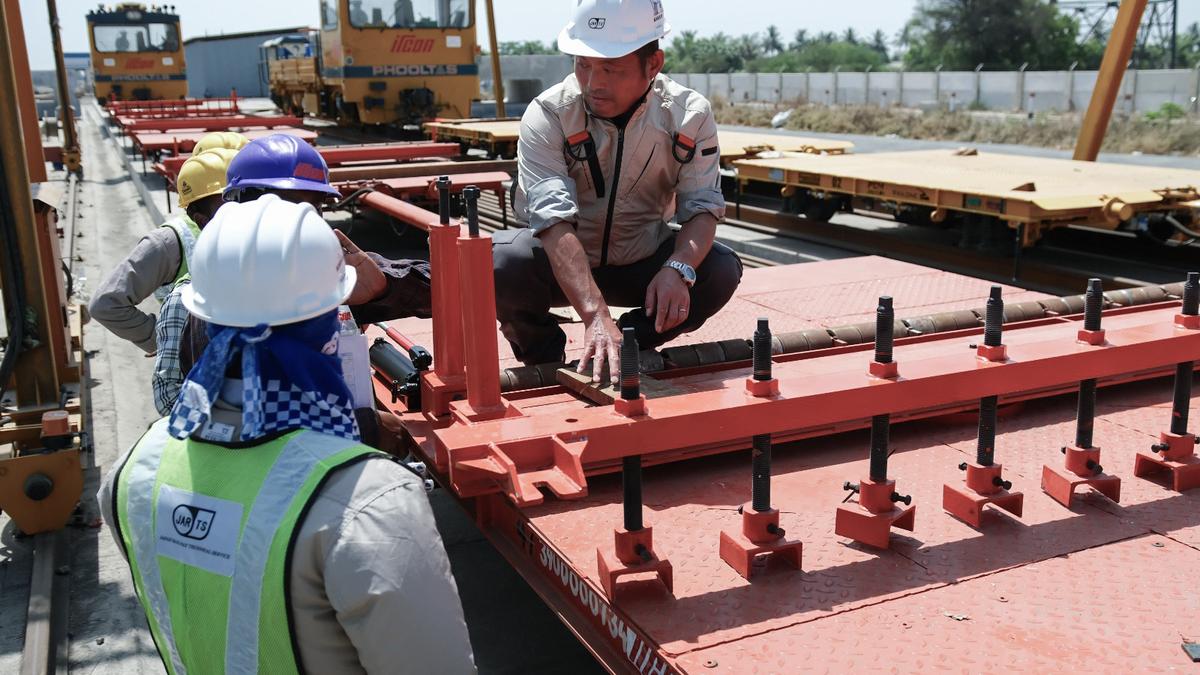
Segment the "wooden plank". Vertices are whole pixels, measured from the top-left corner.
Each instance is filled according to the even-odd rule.
[[[559,384],[587,400],[600,405],[610,405],[620,397],[620,388],[612,386],[610,378],[602,377],[599,384],[591,382],[591,368],[584,373],[578,373],[573,368],[567,367],[556,370],[556,380]],[[642,374],[640,380],[640,391],[647,399],[662,398],[686,393],[684,390],[645,374]]]

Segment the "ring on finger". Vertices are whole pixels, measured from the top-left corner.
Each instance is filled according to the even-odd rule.
[[[685,307],[679,307],[678,309],[678,313],[681,314],[687,314],[689,310]]]

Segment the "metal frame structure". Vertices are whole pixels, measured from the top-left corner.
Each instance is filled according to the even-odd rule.
[[[1178,0],[1149,0],[1147,7],[1149,11],[1140,23],[1136,45],[1132,55],[1133,68],[1153,68],[1160,67],[1173,69],[1177,67]],[[1081,34],[1078,42],[1082,43],[1094,37],[1104,37],[1108,30],[1108,24],[1113,21],[1121,3],[1116,0],[1053,0],[1061,11],[1075,13],[1080,20]],[[1162,47],[1169,57],[1166,62],[1147,63],[1149,48],[1156,45]]]
[[[984,326],[898,339],[892,346],[878,327],[893,325],[895,315],[881,313],[874,341],[763,358],[761,344],[757,358],[639,376],[635,367],[622,372],[621,394],[562,386],[501,392],[488,239],[472,221],[476,191],[465,187],[466,217],[457,223],[448,217],[448,196],[463,185],[440,181],[440,216],[427,211],[397,215],[429,230],[434,301],[432,370],[412,341],[391,328],[368,331],[412,358],[408,376],[420,381],[419,409],[397,397],[397,375],[377,367],[374,383],[379,404],[401,415],[410,446],[468,509],[486,535],[583,642],[610,670],[667,673],[694,669],[663,643],[664,634],[693,634],[693,627],[666,631],[650,618],[658,606],[673,617],[702,598],[673,599],[681,569],[697,567],[696,558],[719,557],[743,578],[759,575],[747,559],[778,550],[784,561],[799,564],[799,539],[785,537],[783,521],[759,483],[770,478],[769,445],[870,426],[874,433],[895,422],[974,411],[982,399],[979,461],[965,463],[966,481],[945,483],[947,512],[982,529],[982,507],[987,504],[1020,511],[1019,496],[993,459],[996,406],[1069,392],[1089,381],[1095,386],[1185,372],[1189,383],[1200,353],[1200,275],[1193,275],[1183,288],[1183,299],[1116,308],[1103,312],[1103,330],[1097,328],[1098,311],[1108,299],[1093,288],[1086,297],[1087,312],[1022,320],[1017,306],[1006,307],[994,291]],[[745,449],[754,435],[754,499],[741,507],[741,530],[729,515],[719,550],[682,553],[676,534],[673,560],[651,540],[649,525],[642,520],[640,467]],[[871,539],[875,528],[853,523],[838,534],[886,548],[890,527],[912,527],[913,510],[900,494],[875,456],[888,445],[886,436],[873,443],[871,476],[854,487],[863,513],[880,515],[884,539]],[[596,567],[580,555],[579,544],[555,538],[572,529],[604,527],[595,518],[612,492],[588,500],[596,475],[622,471],[625,526],[612,509],[615,538],[608,546],[597,536]],[[1200,458],[1176,456],[1195,438],[1172,424],[1154,464],[1140,459],[1136,474],[1167,469],[1185,489]],[[658,502],[655,529],[669,534],[683,526],[674,513],[685,505],[671,500]],[[1066,467],[1091,476],[1101,469],[1068,456]],[[762,606],[746,607],[746,621],[761,630]],[[761,654],[744,652],[729,667],[740,668],[758,660]],[[1190,389],[1176,396],[1176,410],[1190,401]],[[721,591],[733,595],[754,593],[752,586]],[[761,582],[781,589],[785,576]],[[755,334],[755,342],[769,345],[770,335]],[[691,461],[672,473],[697,470]],[[999,327],[1011,309],[1016,320]]]

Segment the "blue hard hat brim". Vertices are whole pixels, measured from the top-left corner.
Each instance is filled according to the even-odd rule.
[[[256,179],[243,179],[232,182],[225,188],[225,194],[229,194],[241,189],[252,188],[284,190],[292,190],[318,192],[337,197],[341,194],[337,189],[324,182],[292,177]]]

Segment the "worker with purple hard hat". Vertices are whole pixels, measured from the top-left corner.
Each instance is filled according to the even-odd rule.
[[[266,194],[276,194],[286,201],[311,204],[319,210],[340,196],[339,191],[330,184],[328,167],[318,150],[300,139],[283,133],[277,133],[251,141],[229,165],[225,201],[247,202]],[[346,254],[346,263],[356,268],[359,280],[348,301],[358,322],[365,323],[413,316],[429,318],[431,310],[430,276],[428,263],[420,260],[391,260],[373,253],[364,252],[341,232],[334,230]]]

